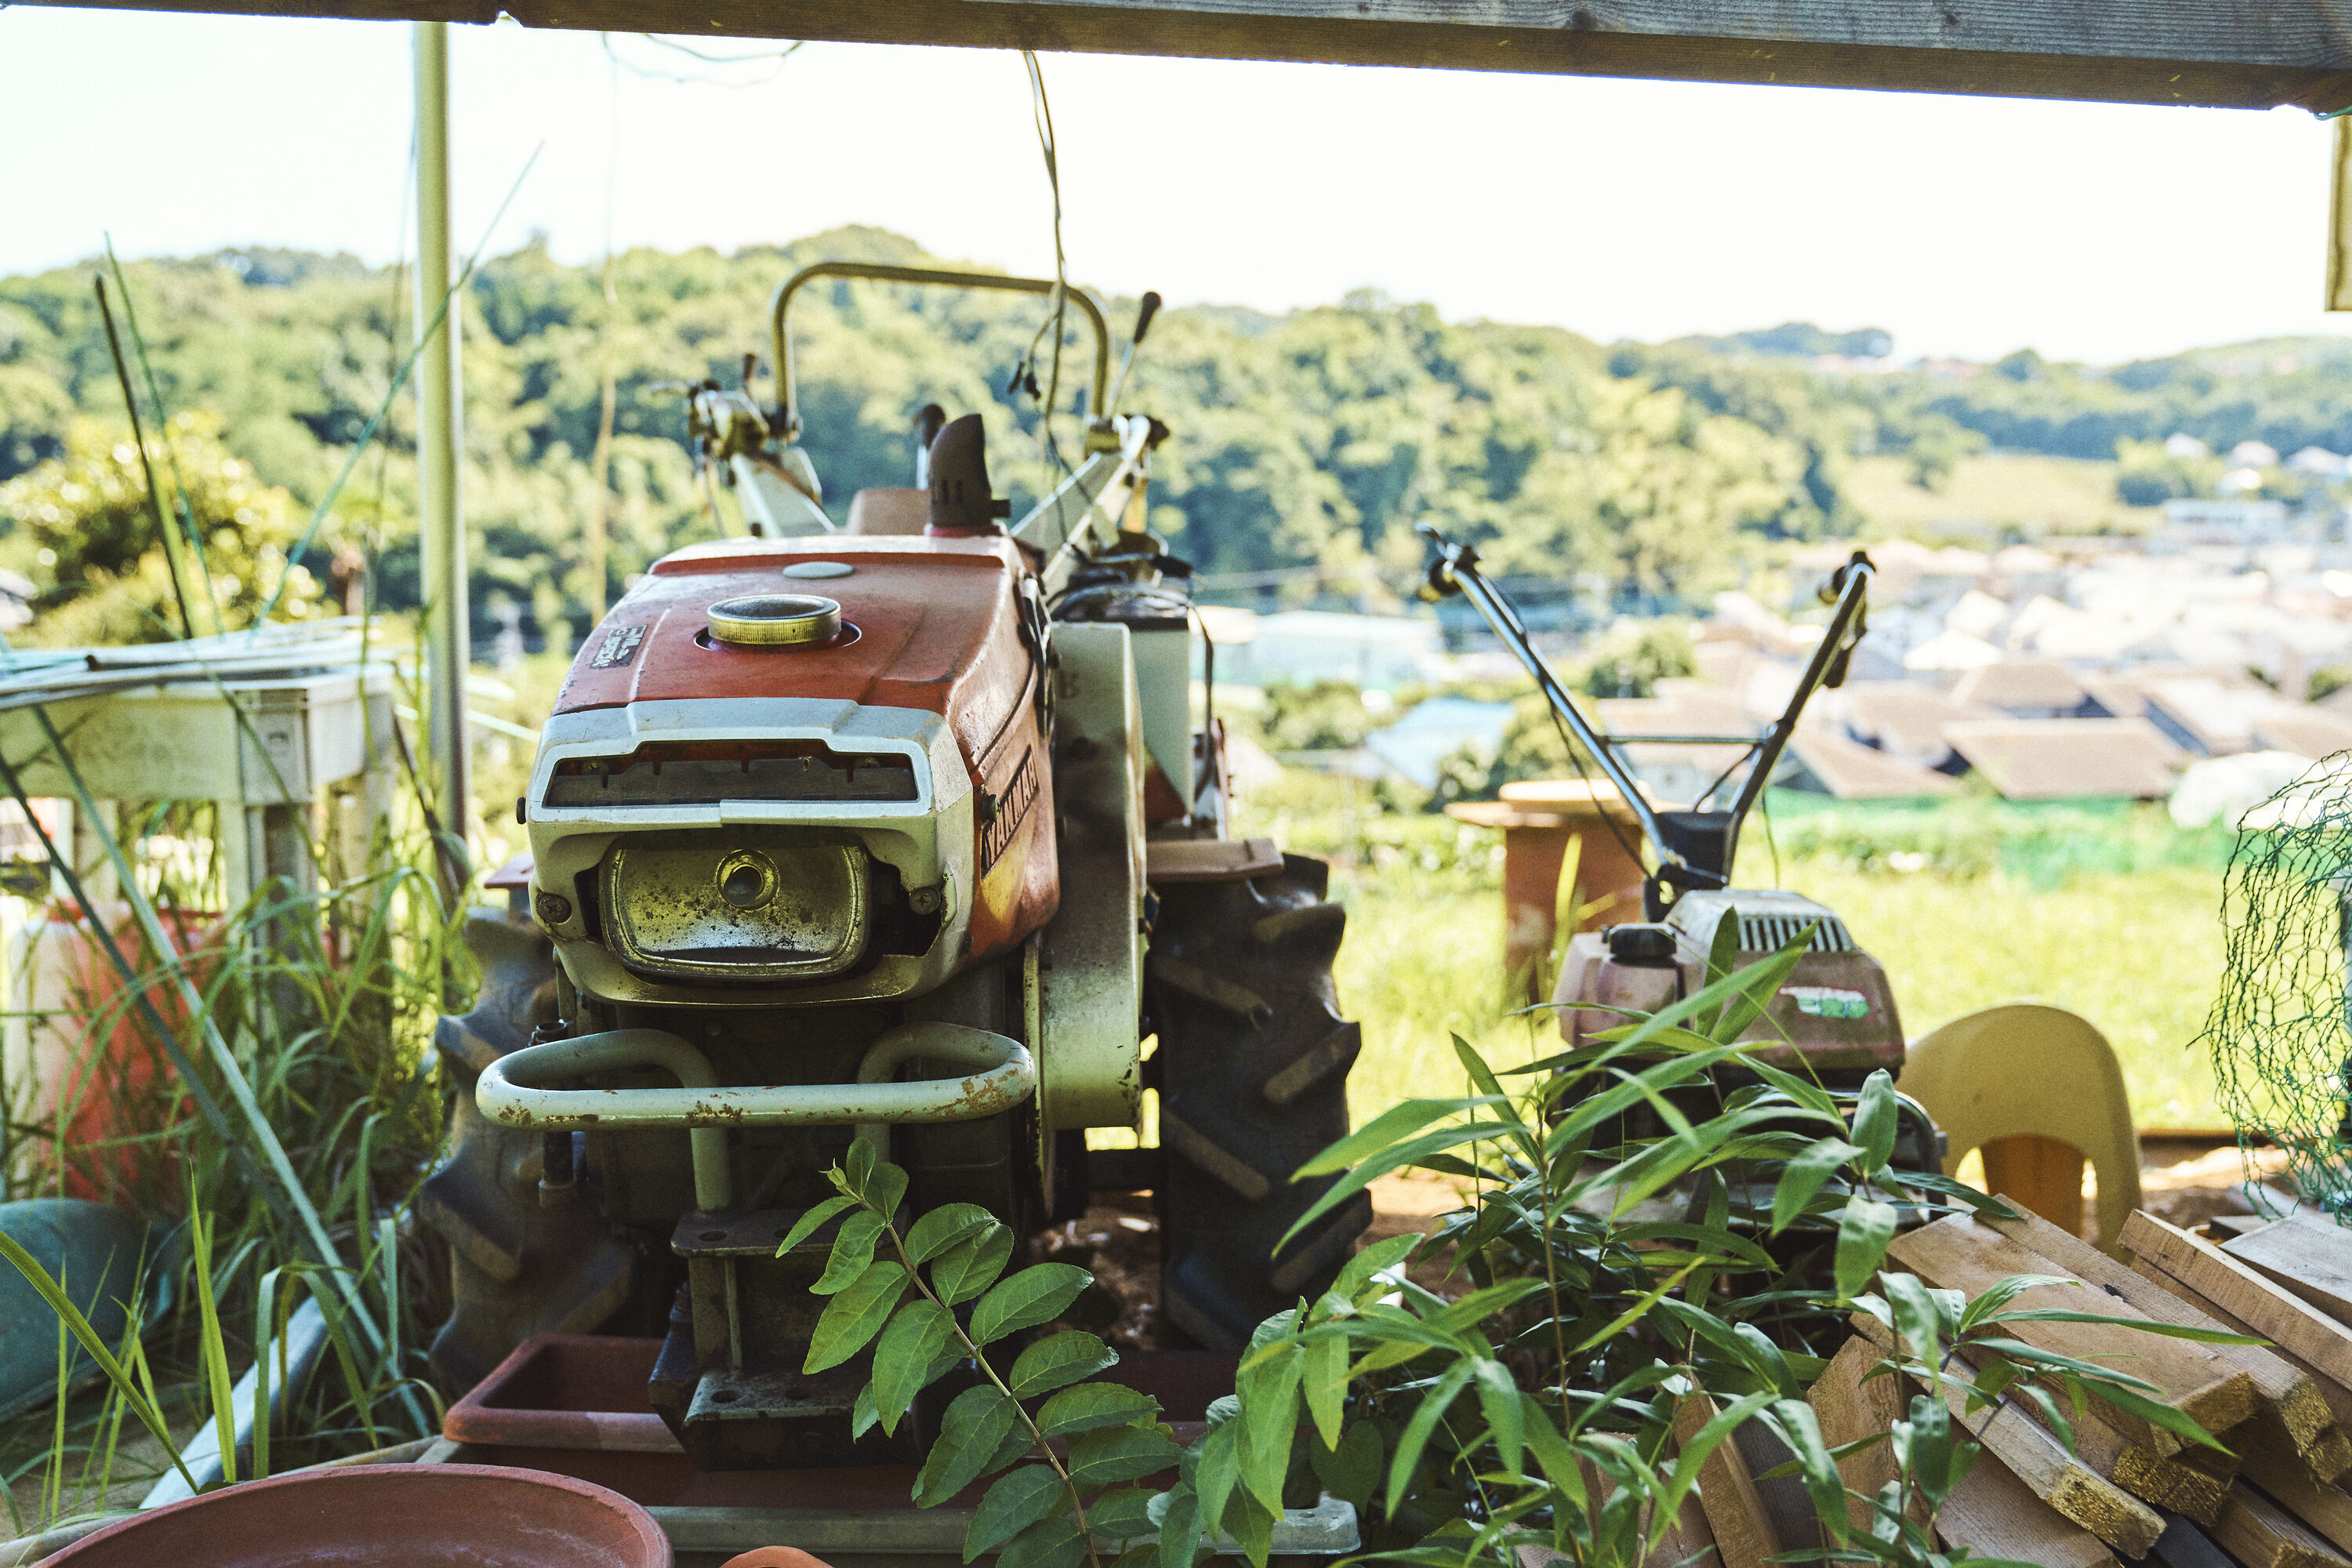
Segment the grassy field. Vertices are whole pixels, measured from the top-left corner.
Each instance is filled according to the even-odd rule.
[[[1866,457],[1854,462],[1846,480],[1846,493],[1869,521],[1873,533],[1933,538],[1958,524],[1982,524],[1996,530],[2014,528],[2027,534],[2094,532],[2105,523],[2126,527],[2153,515],[2151,509],[2126,508],[2115,495],[2116,463],[2004,452],[1961,458],[1945,488],[1931,491],[1910,482],[1906,460],[1896,457]]]
[[[2091,1020],[2116,1047],[2141,1127],[2223,1126],[2210,1062],[2194,1047],[2221,981],[2220,853],[2210,840],[2178,845],[2152,809],[2066,815],[1978,811],[1943,849],[1858,856],[1845,835],[1779,831],[1784,849],[1777,882],[1832,907],[1890,972],[1906,1030],[1912,1037],[1978,1008],[2028,999],[2065,1006]],[[1334,891],[1351,913],[1337,975],[1343,1010],[1362,1021],[1366,1043],[1351,1095],[1358,1121],[1409,1096],[1451,1092],[1463,1079],[1448,1040],[1457,1031],[1501,1063],[1557,1047],[1549,1019],[1511,1016],[1501,976],[1500,840],[1438,816],[1380,814],[1344,783],[1293,778],[1246,805],[1245,828],[1334,860]],[[2073,868],[2040,858],[2004,866],[2001,848],[2038,843],[2019,824],[2073,849]],[[1770,857],[1753,842],[1740,867],[1746,886],[1776,886]],[[1907,823],[1889,842],[1927,842],[1949,812]]]

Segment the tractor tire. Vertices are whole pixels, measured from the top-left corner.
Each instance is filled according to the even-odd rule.
[[[467,1015],[439,1018],[434,1041],[454,1096],[446,1155],[418,1193],[416,1215],[448,1243],[452,1258],[451,1314],[433,1342],[429,1361],[437,1382],[452,1393],[471,1389],[523,1340],[539,1332],[592,1332],[627,1301],[635,1271],[636,1249],[614,1238],[580,1181],[570,1206],[545,1208],[539,1194],[544,1135],[492,1122],[475,1105],[475,1087],[481,1070],[498,1058],[530,1043],[536,1029],[557,1021],[556,975],[551,942],[529,919],[478,910],[468,920],[463,938],[478,963],[482,979],[474,1006]]]
[[[1345,909],[1327,900],[1328,868],[1321,860],[1286,855],[1283,869],[1247,881],[1163,885],[1147,968],[1148,1008],[1159,1039],[1152,1062],[1160,1100],[1162,1336],[1227,1352],[1244,1349],[1262,1320],[1325,1290],[1371,1217],[1370,1200],[1360,1194],[1285,1247],[1282,1237],[1338,1177],[1291,1182],[1294,1170],[1348,1133],[1347,1077],[1360,1047],[1360,1026],[1339,1017],[1331,965],[1345,930]]]

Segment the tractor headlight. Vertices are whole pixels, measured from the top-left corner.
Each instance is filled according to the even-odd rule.
[[[648,976],[754,981],[812,980],[834,975],[856,965],[866,951],[870,923],[870,868],[866,851],[855,844],[795,842],[780,836],[692,833],[631,836],[614,847],[606,858],[603,887],[606,930],[611,945],[625,965]]]

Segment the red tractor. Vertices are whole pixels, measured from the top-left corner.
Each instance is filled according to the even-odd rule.
[[[1346,1081],[1360,1036],[1339,1014],[1329,969],[1346,923],[1320,863],[1233,838],[1218,728],[1192,710],[1190,569],[1143,527],[1145,481],[1163,426],[1115,411],[1101,313],[1072,290],[1096,337],[1083,463],[1017,525],[990,488],[981,416],[923,420],[917,488],[861,491],[836,530],[799,436],[787,312],[813,278],[1055,292],[1048,282],[829,262],[797,273],[774,297],[776,406],[705,383],[690,398],[699,449],[740,495],[751,535],[692,545],[657,562],[588,637],[546,722],[522,815],[532,851],[525,917],[475,921],[485,980],[474,1011],[443,1022],[438,1047],[457,1087],[453,1146],[420,1205],[454,1255],[454,1312],[432,1348],[442,1378],[469,1387],[526,1335],[610,1326],[665,1336],[650,1399],[704,1468],[865,1464],[920,1454],[926,1421],[853,1441],[853,1401],[870,1367],[802,1373],[831,1230],[779,1257],[778,1239],[828,1191],[824,1173],[862,1139],[908,1171],[909,1215],[949,1202],[979,1204],[1024,1236],[1080,1214],[1093,1190],[1150,1191],[1160,1225],[1162,1342],[1234,1351],[1265,1315],[1323,1289],[1370,1216],[1360,1199],[1285,1248],[1276,1244],[1327,1185],[1288,1174],[1347,1131]],[[1145,1089],[1159,1093],[1159,1147],[1088,1152],[1087,1130],[1139,1126]]]

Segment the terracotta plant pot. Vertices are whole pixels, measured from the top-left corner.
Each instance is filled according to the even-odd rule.
[[[230,1488],[145,1513],[89,1535],[47,1560],[61,1568],[282,1568],[326,1563],[404,1568],[670,1568],[672,1549],[647,1511],[614,1492],[580,1480],[538,1471],[467,1465],[383,1465],[303,1472]]]

